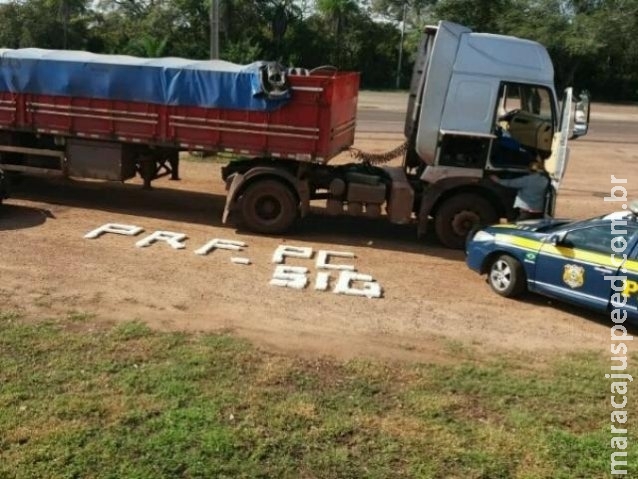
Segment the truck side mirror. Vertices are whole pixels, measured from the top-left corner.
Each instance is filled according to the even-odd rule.
[[[587,134],[590,116],[590,100],[588,92],[584,91],[579,95],[578,101],[575,104],[573,127],[571,138],[574,139]]]

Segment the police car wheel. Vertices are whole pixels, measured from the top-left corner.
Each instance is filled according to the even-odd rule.
[[[521,264],[514,257],[507,255],[502,255],[495,258],[490,267],[488,273],[488,281],[492,289],[498,294],[505,297],[516,297],[524,292],[526,285],[525,273]]]

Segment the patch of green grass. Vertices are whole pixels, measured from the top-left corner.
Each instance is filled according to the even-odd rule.
[[[121,340],[126,341],[148,337],[153,334],[151,329],[144,323],[140,321],[132,321],[130,322],[123,322],[118,324],[111,330],[110,335],[116,340]]]
[[[498,356],[481,362],[464,359],[458,364],[396,364],[358,360],[345,363],[327,360],[304,361],[260,352],[244,341],[225,335],[155,332],[139,321],[88,329],[77,323],[91,319],[78,312],[52,321],[26,322],[15,312],[0,313],[0,478],[207,478],[264,477],[386,478],[401,477],[484,479],[517,478],[594,478],[609,477],[610,409],[607,358],[591,354],[569,355],[537,368],[525,367],[524,361]],[[636,421],[630,413],[629,477],[636,476]]]
[[[14,321],[20,318],[22,316],[16,311],[0,311],[0,322],[9,322]]]
[[[72,310],[67,313],[67,319],[72,322],[78,322],[80,323],[89,321],[95,318],[95,314],[79,311]]]
[[[442,337],[440,340],[449,354],[457,359],[472,359],[472,355],[473,349],[470,345],[459,340],[448,338]]]

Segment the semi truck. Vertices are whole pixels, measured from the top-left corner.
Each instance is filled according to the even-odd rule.
[[[547,214],[552,214],[568,158],[568,139],[586,134],[589,120],[589,98],[583,94],[576,104],[570,87],[560,103],[555,89],[553,65],[545,48],[536,42],[508,36],[478,33],[455,23],[444,21],[425,29],[416,57],[405,118],[405,142],[387,154],[359,154],[347,163],[330,161],[354,144],[360,74],[327,67],[284,69],[275,64],[259,62],[244,67],[221,61],[196,61],[172,58],[152,59],[33,49],[0,50],[0,168],[10,173],[33,173],[121,181],[141,175],[145,188],[162,175],[178,179],[180,151],[222,152],[230,160],[221,170],[227,193],[222,222],[234,221],[259,234],[283,234],[316,206],[329,215],[365,216],[398,224],[414,224],[420,237],[433,225],[437,237],[446,247],[461,248],[472,228],[512,217],[515,192],[490,181],[487,176],[512,177],[525,174],[532,159],[542,158],[552,179],[546,203]]]

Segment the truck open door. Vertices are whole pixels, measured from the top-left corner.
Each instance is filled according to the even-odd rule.
[[[571,121],[571,110],[573,95],[573,89],[570,87],[565,90],[561,106],[561,110],[559,118],[558,131],[555,132],[553,137],[551,155],[545,162],[545,167],[551,178],[553,188],[556,192],[559,188],[565,173],[569,155],[568,141],[571,135],[570,127]]]
[[[571,87],[565,90],[563,99],[561,105],[561,110],[559,120],[559,129],[554,135],[552,145],[552,153],[545,163],[545,167],[551,178],[551,191],[547,192],[549,197],[546,206],[546,213],[553,217],[555,209],[555,200],[566,170],[569,157],[569,151],[568,140],[583,136],[587,134],[590,114],[590,102],[589,95],[585,92],[580,94],[572,114],[572,107],[574,99],[573,90]]]

